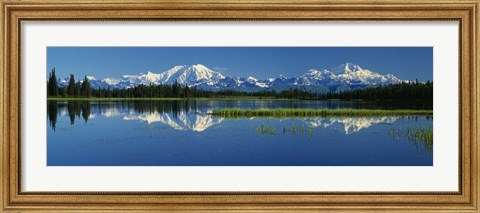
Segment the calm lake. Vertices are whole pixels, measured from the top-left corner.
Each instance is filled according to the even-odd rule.
[[[280,118],[245,118],[227,119],[209,114],[212,110],[228,108],[259,109],[293,108],[312,109],[431,109],[431,104],[415,103],[327,101],[273,100],[244,100],[236,101],[222,100],[198,101],[47,101],[47,166],[54,166],[433,166],[433,142],[428,143],[418,136],[420,131],[432,131],[433,116],[336,117]]]

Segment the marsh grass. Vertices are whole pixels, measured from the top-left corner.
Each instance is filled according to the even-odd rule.
[[[423,146],[424,150],[427,152],[432,152],[433,148],[433,131],[432,127],[421,127],[417,126],[419,127],[408,127],[404,132],[400,129],[401,130],[396,130],[392,127],[389,131],[389,135],[398,141],[400,138],[405,137],[408,142],[410,142],[415,145],[415,146],[418,151],[419,145]]]
[[[373,116],[391,116],[395,115],[399,116],[414,115],[432,115],[434,111],[430,110],[387,110],[365,109],[260,109],[256,110],[231,108],[227,109],[215,110],[210,113],[212,115],[219,116],[227,118],[250,117],[274,117],[278,118],[289,117],[327,117],[331,116],[346,117]]]
[[[301,124],[299,128],[296,123],[292,123],[292,125],[288,127],[289,126],[283,125],[279,130],[283,136],[289,133],[293,135],[294,136],[298,134],[301,135],[306,135],[306,133],[309,137],[313,137],[314,128],[312,125],[308,125],[308,127],[305,126],[305,124]],[[275,135],[277,134],[277,130],[276,126],[273,125],[271,126],[267,124],[262,124],[256,128],[256,132],[261,134],[264,135]]]
[[[262,124],[261,126],[257,127],[256,131],[261,134],[264,135],[274,135],[276,134],[276,130],[275,126],[271,126]]]

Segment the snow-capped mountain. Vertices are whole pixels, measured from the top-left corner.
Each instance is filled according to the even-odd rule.
[[[175,66],[170,69],[160,73],[149,72],[137,75],[124,75],[119,78],[110,77],[100,80],[95,79],[93,76],[88,76],[90,84],[95,88],[128,88],[142,84],[147,85],[173,84],[176,80],[181,85],[186,85],[190,87],[196,86],[201,89],[216,90],[225,89],[247,91],[275,90],[279,91],[291,88],[301,88],[316,92],[339,91],[393,84],[403,82],[392,74],[384,75],[370,71],[352,63],[346,63],[330,69],[311,69],[301,76],[288,78],[282,76],[260,80],[254,77],[250,76],[246,78],[225,76],[220,73],[210,69],[201,64]],[[59,85],[65,87],[68,83],[68,79],[58,79]]]
[[[395,76],[390,74],[384,75],[370,71],[370,70],[361,68],[360,66],[350,63],[346,63],[329,70],[325,69],[321,70],[311,69],[301,76],[288,79],[283,77],[277,78],[270,87],[275,88],[288,88],[294,86],[304,88],[311,91],[322,92],[333,91],[331,92],[371,87],[375,87],[381,85],[388,85],[403,82]]]
[[[202,84],[212,85],[216,83],[220,80],[226,78],[218,72],[214,71],[200,64],[188,66],[186,65],[176,66],[168,70],[158,74],[150,72],[150,71],[145,74],[134,76],[136,75],[123,76],[124,79],[128,79],[129,82],[139,84],[173,84],[176,80],[179,84],[193,86],[197,85]]]

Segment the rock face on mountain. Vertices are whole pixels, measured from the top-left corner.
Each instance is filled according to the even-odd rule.
[[[309,70],[301,76],[288,78],[282,76],[260,80],[252,76],[246,77],[235,77],[225,76],[218,72],[212,70],[201,64],[193,65],[185,65],[175,66],[168,70],[160,73],[154,73],[149,71],[145,74],[133,75],[125,75],[120,78],[109,77],[101,80],[97,80],[92,76],[87,76],[93,88],[127,88],[142,84],[147,85],[171,84],[176,81],[180,84],[214,91],[224,89],[244,91],[251,91],[274,90],[279,91],[291,88],[301,88],[315,92],[340,91],[394,84],[402,82],[403,81],[391,74],[384,75],[370,71],[352,63],[346,63],[331,69],[325,69],[321,70],[313,69]],[[66,86],[68,83],[68,79],[60,79],[58,81],[60,86]]]

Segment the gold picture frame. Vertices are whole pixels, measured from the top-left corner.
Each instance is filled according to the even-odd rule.
[[[141,211],[273,211],[351,211],[355,212],[372,210],[391,211],[452,212],[478,212],[478,160],[478,111],[480,104],[477,97],[480,93],[478,73],[479,5],[477,0],[456,1],[452,0],[382,0],[378,1],[360,0],[344,0],[338,1],[318,0],[248,0],[244,1],[228,0],[209,0],[203,1],[181,0],[177,1],[157,0],[74,0],[70,1],[52,0],[1,0],[1,63],[0,98],[2,136],[1,137],[1,208],[4,212],[51,211],[63,212],[74,211],[96,212]],[[347,22],[364,21],[385,22],[408,21],[457,21],[459,25],[460,56],[459,60],[460,84],[460,106],[459,128],[460,132],[459,163],[459,192],[453,192],[43,192],[27,193],[21,191],[21,112],[21,26],[24,21],[53,21],[57,22],[94,21],[163,21],[338,21]]]

